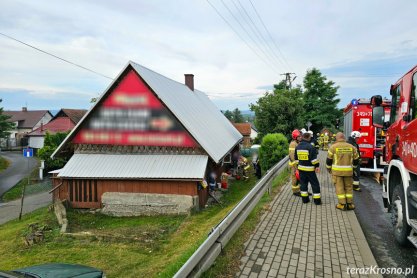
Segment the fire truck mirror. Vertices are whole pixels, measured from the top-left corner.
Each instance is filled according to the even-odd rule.
[[[381,106],[375,106],[377,107],[373,107],[372,112],[372,118],[373,124],[375,127],[382,128],[384,123],[385,113],[384,108]]]
[[[372,106],[381,106],[382,104],[382,96],[380,95],[376,95],[371,98],[371,102]]]

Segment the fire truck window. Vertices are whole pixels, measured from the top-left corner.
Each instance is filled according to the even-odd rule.
[[[411,95],[410,106],[412,110],[413,111],[410,111],[411,114],[413,119],[417,118],[417,101],[416,96],[417,78],[417,74],[416,72],[413,76],[412,89]]]
[[[401,113],[399,113],[399,105],[401,93],[401,85],[398,85],[394,90],[393,88],[392,96],[392,100],[390,118],[390,123],[392,123],[396,121]]]

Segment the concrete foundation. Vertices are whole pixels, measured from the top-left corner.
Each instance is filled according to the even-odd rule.
[[[194,205],[193,198],[192,196],[182,195],[164,194],[142,193],[129,193],[107,192],[102,195],[102,203],[103,207],[101,211],[104,214],[114,216],[136,216],[145,215],[149,216],[154,215],[168,215],[189,214]]]

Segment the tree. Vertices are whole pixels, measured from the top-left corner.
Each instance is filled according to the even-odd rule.
[[[37,154],[40,159],[45,160],[45,166],[47,171],[58,169],[63,167],[67,161],[68,159],[69,158],[61,157],[56,157],[53,159],[50,157],[53,153],[66,137],[69,133],[57,133],[52,135],[47,132],[45,138],[44,143],[44,147],[40,149],[39,149]]]
[[[260,149],[259,150],[259,158],[261,166],[264,171],[268,170],[288,154],[288,141],[285,135],[278,133],[273,134],[268,134],[263,137]]]
[[[231,111],[229,110],[225,110],[227,111],[223,112],[224,116],[231,121],[233,120],[233,115]]]
[[[333,81],[327,81],[327,79],[318,69],[315,68],[308,70],[303,82],[304,86],[304,105],[305,115],[304,122],[310,121],[312,124],[312,130],[315,132],[320,132],[324,127],[330,128],[335,127],[336,119],[342,117],[342,112],[337,108],[337,104],[341,101],[337,97],[338,85],[337,87]]]
[[[269,133],[281,133],[286,135],[287,139],[290,139],[292,130],[300,128],[303,126],[303,112],[304,114],[303,105],[304,105],[301,88],[297,87],[289,90],[284,87],[286,86],[280,86],[280,84],[274,85],[275,89],[273,92],[267,92],[257,100],[256,104],[250,104],[250,109],[255,112],[255,125],[261,137]]]
[[[7,138],[10,134],[10,130],[14,129],[15,125],[14,123],[8,121],[11,117],[7,115],[3,114],[3,107],[0,107],[0,139],[5,138]],[[2,99],[0,99],[0,104],[2,101]]]
[[[232,113],[232,115],[234,123],[240,123],[244,122],[244,120],[243,116],[241,112],[238,108],[235,108]]]

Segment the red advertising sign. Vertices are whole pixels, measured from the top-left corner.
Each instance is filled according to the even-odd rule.
[[[172,146],[191,147],[196,146],[195,141],[149,89],[140,79],[132,69],[123,79],[120,83],[107,97],[100,106],[95,109],[81,129],[73,139],[73,143],[84,144],[134,145],[155,146]]]

